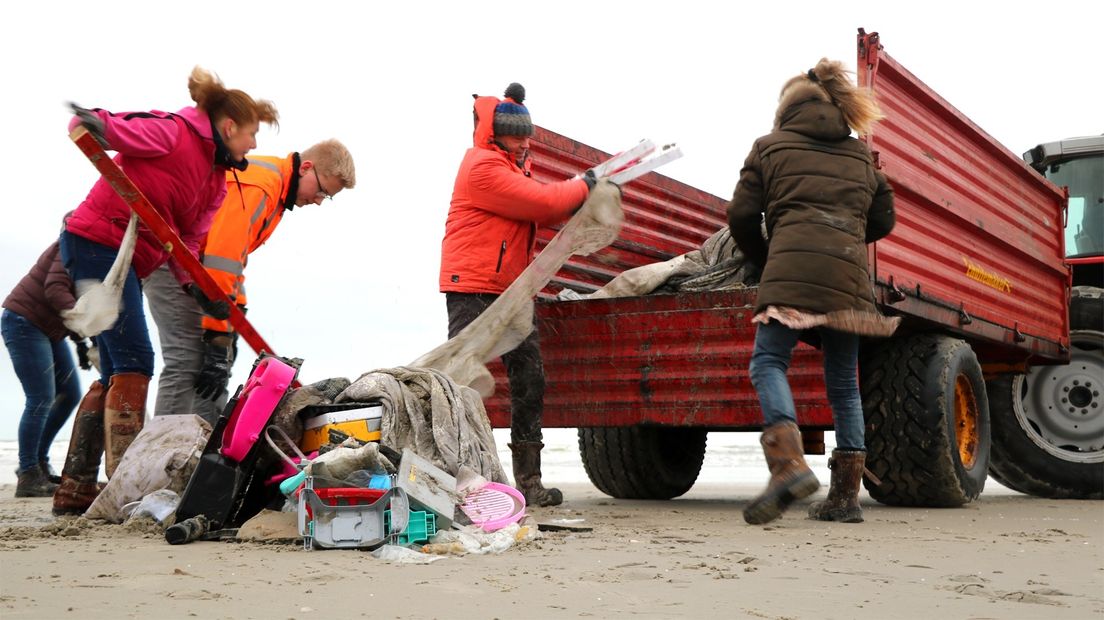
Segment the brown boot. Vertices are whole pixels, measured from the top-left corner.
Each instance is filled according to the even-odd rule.
[[[543,487],[541,479],[541,451],[544,446],[542,442],[526,441],[519,441],[508,445],[512,453],[513,471],[517,488],[521,491],[525,498],[527,505],[538,506],[554,506],[562,503],[563,497],[560,489]]]
[[[27,469],[17,472],[17,484],[14,496],[17,498],[24,498],[51,497],[58,486],[51,483],[42,469],[36,465]]]
[[[95,380],[80,403],[74,418],[72,433],[60,484],[53,497],[53,514],[82,514],[93,502],[100,490],[97,484],[97,477],[103,451],[104,431],[104,403],[106,390],[101,382]]]
[[[772,425],[764,429],[760,440],[771,475],[767,488],[744,509],[743,516],[748,524],[764,524],[778,518],[793,501],[806,497],[816,492],[820,485],[815,475],[807,465],[803,457],[803,446],[800,431],[797,425],[791,422],[785,422]]]
[[[857,497],[864,471],[866,451],[848,450],[835,449],[828,463],[831,473],[831,482],[827,500],[811,504],[808,513],[810,519],[851,523],[863,522],[863,514]]]
[[[112,376],[111,385],[106,395],[104,412],[105,450],[105,467],[108,480],[112,477],[124,453],[144,426],[147,391],[150,378],[138,373],[120,373]]]

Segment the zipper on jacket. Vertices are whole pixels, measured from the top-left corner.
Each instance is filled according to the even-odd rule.
[[[507,242],[503,239],[501,246],[495,271],[496,273],[500,273],[501,268],[505,252],[507,247]]]

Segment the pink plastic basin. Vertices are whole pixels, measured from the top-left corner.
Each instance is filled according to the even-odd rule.
[[[496,531],[518,521],[525,516],[525,502],[524,497],[517,489],[500,483],[490,482],[481,488],[466,495],[464,502],[459,508],[470,518],[473,524],[488,532]]]
[[[224,431],[221,454],[237,462],[241,462],[259,438],[277,406],[294,380],[297,370],[291,366],[274,357],[265,357],[257,366],[248,378],[241,392],[238,402]]]

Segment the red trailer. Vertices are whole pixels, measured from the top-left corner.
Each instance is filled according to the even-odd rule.
[[[900,505],[955,506],[975,499],[983,489],[990,461],[991,421],[986,379],[1005,391],[992,401],[1011,408],[1008,381],[1035,366],[1065,364],[1070,360],[1070,271],[1065,261],[1063,233],[1068,195],[990,137],[883,51],[876,35],[859,32],[859,83],[875,89],[886,117],[867,141],[896,192],[897,226],[890,236],[869,247],[872,284],[882,312],[904,318],[895,337],[864,344],[859,373],[867,426],[868,466],[883,483],[867,489],[878,501]],[[619,240],[593,256],[572,258],[542,293],[537,312],[548,384],[544,420],[545,427],[578,427],[581,456],[592,483],[613,497],[667,499],[689,491],[700,471],[708,431],[758,430],[762,419],[747,369],[754,339],[751,319],[756,290],[554,302],[555,292],[564,287],[590,293],[624,269],[668,259],[693,250],[725,224],[725,200],[653,173],[624,187],[625,224]],[[796,351],[789,374],[807,451],[823,453],[823,431],[832,428],[832,416],[824,396],[820,353],[803,345]],[[535,177],[548,181],[563,179],[602,160],[609,155],[540,128],[532,144]],[[503,369],[494,365],[499,388],[486,405],[494,426],[509,426],[509,399]],[[1089,463],[1089,480],[1073,496],[1100,496],[1103,462]],[[555,231],[544,230],[539,243],[547,242]]]

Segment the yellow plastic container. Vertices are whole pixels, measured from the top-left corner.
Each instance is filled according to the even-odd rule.
[[[382,406],[378,405],[367,406],[324,413],[305,419],[303,436],[300,442],[300,448],[305,452],[314,451],[329,441],[330,430],[336,430],[362,441],[379,441],[381,434],[381,426]]]

